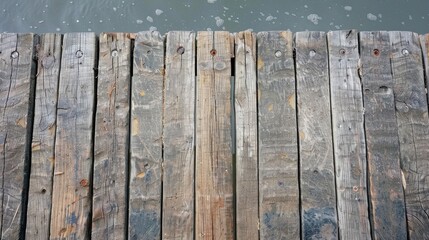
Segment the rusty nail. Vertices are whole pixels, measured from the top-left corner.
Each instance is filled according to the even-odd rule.
[[[374,49],[373,52],[374,56],[379,56],[380,54],[380,50],[378,49]]]
[[[213,48],[210,52],[211,56],[215,56],[217,53],[218,52],[214,49]]]
[[[346,51],[345,49],[340,49],[339,52],[341,55],[345,55]]]
[[[87,179],[83,179],[80,181],[80,185],[83,187],[87,187],[88,185],[88,180]]]
[[[357,192],[359,188],[357,186],[353,186],[353,191]]]

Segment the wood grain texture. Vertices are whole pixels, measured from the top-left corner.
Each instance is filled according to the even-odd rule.
[[[161,229],[161,204],[162,200],[161,196],[162,186],[162,123],[163,99],[164,55],[164,38],[156,31],[149,31],[145,32],[140,32],[136,35],[133,60],[133,68],[131,106],[130,174],[129,199],[129,239],[160,239]]]
[[[427,86],[429,77],[429,33],[428,33],[424,35],[420,35],[420,44],[421,46],[423,59],[425,78],[426,79],[425,86]],[[429,94],[428,96],[428,103],[429,101]]]
[[[236,140],[236,223],[237,221],[236,231],[237,239],[259,239],[259,234],[258,229],[259,223],[258,194],[259,196],[258,183],[258,167],[257,122],[257,90],[256,86],[257,82],[256,75],[256,34],[247,31],[245,32],[240,32],[235,35],[235,116]]]
[[[94,33],[68,33],[64,35],[59,88],[58,92],[56,137],[55,146],[55,163],[53,189],[52,210],[50,232],[50,239],[88,239],[90,234],[91,215],[91,176],[93,157],[93,141],[92,137],[95,85],[94,69],[96,65],[96,37]]]
[[[1,235],[0,239],[15,239],[22,238],[24,230],[20,228],[25,216],[25,206],[21,206],[25,201],[27,188],[24,183],[28,177],[27,166],[30,162],[29,154],[30,150],[31,136],[32,122],[33,101],[34,79],[36,71],[36,65],[33,61],[34,53],[33,43],[36,38],[31,34],[0,33],[0,40],[0,145],[0,170],[2,175],[0,177],[0,204],[1,222],[0,227]]]
[[[399,148],[398,129],[396,121],[394,95],[393,91],[394,83],[391,70],[390,61],[390,45],[388,32],[360,32],[360,43],[361,65],[365,115],[365,129],[367,145],[367,150],[369,185],[370,210],[371,218],[372,235],[374,239],[407,239],[404,196],[401,179],[401,171],[399,161]]]
[[[297,101],[298,119],[299,141],[300,170],[301,224],[303,239],[338,239],[338,229],[336,203],[334,159],[333,160],[332,138],[328,62],[326,36],[325,32],[299,32],[295,34],[296,62]]]
[[[235,230],[233,184],[234,179],[233,170],[231,111],[231,53],[230,34],[226,32],[197,32],[197,75],[196,130],[196,206],[195,235],[196,239],[233,239]]]
[[[394,84],[393,93],[394,91],[399,140],[401,165],[403,177],[403,187],[405,191],[405,198],[409,239],[429,239],[429,216],[426,211],[429,207],[429,194],[428,190],[429,186],[426,180],[429,176],[429,131],[428,104],[425,90],[424,75],[421,50],[418,34],[409,32],[389,32],[391,51],[390,60]]]
[[[27,215],[26,239],[48,239],[50,234],[50,226],[53,180],[55,157],[55,142],[57,107],[57,98],[59,82],[60,69],[62,46],[62,34],[43,34],[40,38],[40,42],[37,50],[38,60],[37,78],[35,98],[35,107],[31,154],[31,169],[28,206]]]
[[[97,105],[95,123],[94,152],[93,193],[93,207],[91,235],[91,239],[126,239],[127,213],[127,205],[128,155],[130,92],[131,41],[126,33],[101,33],[99,37],[99,53],[97,99]]]
[[[367,176],[367,167],[363,109],[362,88],[358,72],[359,64],[358,41],[357,31],[353,30],[335,31],[327,33],[328,42],[330,82],[333,140],[336,175],[336,185],[339,234],[342,239],[371,239],[371,234],[369,222]]]
[[[164,144],[163,183],[163,206],[162,239],[192,239],[194,235],[194,178],[195,156],[194,152],[195,140],[194,134],[195,128],[195,50],[195,33],[191,32],[169,32],[167,36],[166,57],[166,69],[164,95],[164,121],[163,140]]]
[[[259,178],[259,203],[260,239],[300,239],[299,193],[298,178],[298,153],[295,93],[295,79],[293,53],[293,37],[291,32],[261,32],[257,34],[258,58],[257,62],[258,80],[258,100]]]

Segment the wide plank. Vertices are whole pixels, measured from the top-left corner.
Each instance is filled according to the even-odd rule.
[[[293,33],[286,31],[282,32],[261,32],[257,34],[257,48],[258,54],[257,58],[258,94],[258,126],[259,188],[259,203],[260,239],[300,239],[300,231],[299,195],[298,154],[296,111],[295,78],[295,70],[293,56]]]
[[[194,152],[195,140],[194,134],[195,128],[195,46],[195,32],[168,32],[167,37],[165,66],[166,64],[164,95],[164,108],[163,137],[164,151],[163,168],[164,172],[163,177],[163,202],[162,235],[162,239],[192,239],[194,235],[194,170],[195,164],[194,160],[195,156]]]
[[[399,148],[398,129],[396,121],[394,95],[393,89],[394,85],[390,63],[390,44],[388,32],[361,32],[359,36],[361,60],[361,68],[365,115],[365,129],[367,152],[370,210],[370,214],[372,234],[373,238],[378,239],[407,239],[407,232],[405,214],[405,205],[401,177],[401,172],[399,160],[400,156]]]
[[[345,30],[343,31],[335,31],[327,33],[329,56],[329,65],[333,139],[336,179],[337,208],[339,231],[339,236],[343,239],[371,239],[371,234],[369,221],[368,200],[366,147],[365,143],[362,86],[358,72],[359,64],[358,39],[358,34],[356,30]]]
[[[418,34],[410,32],[389,32],[391,51],[390,60],[394,85],[393,92],[394,92],[400,151],[400,158],[403,177],[403,186],[405,193],[406,210],[408,227],[409,239],[429,239],[429,217],[426,212],[429,208],[429,197],[428,193],[429,185],[426,180],[429,176],[429,131],[428,104],[425,89],[424,74],[421,50]]]
[[[37,79],[35,97],[35,107],[31,154],[31,169],[28,206],[27,215],[26,238],[44,240],[49,238],[50,232],[49,227],[50,227],[53,180],[55,157],[55,146],[58,90],[62,47],[62,35],[49,33],[40,35],[39,45],[37,50],[38,60]]]
[[[128,169],[129,118],[130,102],[130,93],[131,41],[126,33],[101,33],[99,37],[99,55],[97,93],[97,106],[95,120],[94,153],[93,188],[93,207],[91,235],[91,239],[125,239],[127,232],[127,217]]]
[[[234,203],[234,192],[233,153],[231,117],[231,57],[233,50],[230,43],[231,37],[229,32],[197,32],[197,64],[196,127],[196,204],[195,235],[196,239],[233,239],[235,234]]]
[[[25,230],[20,228],[25,227],[26,201],[28,190],[28,175],[30,160],[32,121],[33,117],[34,89],[35,85],[36,63],[32,60],[35,56],[34,48],[33,44],[36,38],[33,34],[0,33],[0,118],[0,170],[2,174],[0,177],[0,203],[1,223],[0,225],[1,239],[14,239],[23,238]]]
[[[300,175],[301,220],[302,238],[307,239],[338,239],[338,229],[336,203],[334,159],[333,158],[330,100],[327,43],[325,32],[308,32],[298,32],[295,36],[296,58],[297,109],[298,113],[299,147]]]
[[[160,239],[161,230],[162,174],[162,130],[163,96],[164,58],[164,39],[159,32],[153,31],[137,32],[134,45],[133,68],[133,72],[131,92],[131,130],[130,147],[129,220],[129,224],[128,235],[129,239]]]
[[[259,227],[258,178],[258,161],[257,130],[257,90],[256,86],[257,82],[256,75],[256,34],[249,31],[240,32],[235,35],[235,97],[234,101],[235,105],[236,153],[236,220],[237,223],[236,230],[237,239],[245,239],[250,240],[259,238],[258,225]]]
[[[55,163],[52,196],[52,211],[50,229],[50,239],[88,239],[90,234],[91,218],[91,205],[92,199],[91,192],[92,181],[91,176],[93,160],[93,121],[95,86],[96,50],[96,37],[94,33],[68,33],[64,35],[59,88],[58,92],[56,137],[55,146]]]
[[[420,43],[422,51],[423,61],[425,73],[426,85],[429,78],[429,33],[428,33],[424,35],[420,35]],[[429,102],[429,94],[428,96],[428,104]]]

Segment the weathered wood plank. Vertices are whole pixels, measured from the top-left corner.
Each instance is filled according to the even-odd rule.
[[[258,46],[258,58],[257,62],[258,78],[258,103],[259,173],[259,203],[260,239],[300,239],[299,195],[298,176],[298,156],[295,90],[295,79],[293,53],[293,36],[291,32],[261,32],[257,34]]]
[[[96,37],[94,33],[69,33],[64,35],[57,109],[57,122],[55,148],[55,164],[52,195],[53,195],[50,234],[50,239],[88,239],[90,233],[91,215],[91,171],[93,158],[92,141],[95,82],[94,69],[96,65]]]
[[[360,41],[361,65],[365,115],[365,128],[367,147],[368,168],[370,208],[372,232],[373,239],[407,239],[407,232],[405,214],[404,195],[401,180],[401,171],[399,163],[399,148],[398,129],[396,121],[392,74],[390,63],[390,45],[388,32],[360,32]]]
[[[34,49],[33,44],[35,37],[31,34],[2,33],[0,36],[0,113],[1,117],[0,124],[0,170],[2,174],[0,177],[0,201],[1,222],[0,227],[1,235],[0,239],[17,239],[23,237],[24,229],[20,232],[25,215],[25,200],[25,196],[27,190],[24,182],[27,175],[25,172],[30,161],[30,151],[34,94],[33,92],[35,81],[36,65],[33,61],[34,55]]]
[[[131,41],[126,33],[101,33],[99,37],[99,57],[98,72],[97,105],[95,123],[94,150],[93,195],[93,206],[91,239],[126,239],[127,213],[127,189],[128,171],[127,173],[128,151],[129,109],[130,87]]]
[[[322,32],[298,32],[295,37],[296,55],[296,74],[298,121],[299,139],[300,173],[301,219],[301,228],[304,239],[334,239],[338,238],[335,184],[335,175],[332,142],[332,130],[331,125],[329,79],[326,34]]]
[[[194,235],[194,169],[195,159],[194,149],[195,139],[194,135],[195,125],[195,50],[195,33],[191,32],[169,32],[167,36],[166,57],[166,69],[164,95],[164,121],[163,140],[164,144],[163,183],[163,208],[162,239],[192,239]]]
[[[129,199],[129,233],[128,237],[131,239],[160,239],[161,223],[162,157],[162,128],[163,94],[164,56],[164,39],[157,31],[151,32],[146,32],[140,32],[136,35],[133,60],[133,67],[131,109],[130,176]]]
[[[335,31],[327,33],[329,54],[329,63],[330,83],[334,152],[336,175],[336,186],[339,233],[341,239],[371,239],[368,211],[367,176],[367,167],[362,93],[362,88],[358,72],[359,63],[358,42],[357,33],[354,29],[347,31]]]
[[[428,104],[425,89],[423,65],[419,38],[416,33],[406,32],[389,32],[391,51],[390,60],[394,84],[394,91],[399,140],[401,165],[403,177],[403,186],[405,191],[406,211],[407,216],[409,239],[429,239],[429,217],[426,212],[429,207],[429,195],[427,190],[429,186],[426,180],[429,174],[429,131]]]
[[[257,92],[256,85],[257,81],[256,76],[256,35],[251,32],[247,31],[237,33],[235,37],[235,115],[236,141],[236,205],[237,239],[259,239],[259,234],[258,230],[259,222],[258,195],[258,162],[257,155],[258,151],[257,140]]]
[[[231,55],[230,34],[226,32],[197,32],[197,74],[196,131],[196,208],[195,235],[197,239],[233,239],[235,227],[234,217],[233,174],[232,141],[231,134],[232,130],[231,125]]]
[[[26,239],[48,239],[50,234],[49,231],[51,214],[52,194],[54,166],[55,160],[55,142],[57,107],[57,99],[60,70],[62,43],[62,34],[45,34],[41,35],[37,53],[38,57],[37,84],[36,85],[34,122],[31,155],[31,169],[28,206],[27,215]]]

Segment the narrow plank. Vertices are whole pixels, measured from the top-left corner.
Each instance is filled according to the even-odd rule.
[[[166,69],[164,95],[164,128],[163,133],[164,151],[163,198],[162,239],[192,239],[194,235],[194,160],[195,156],[194,152],[195,136],[194,138],[195,124],[195,37],[195,32],[170,32],[167,34],[166,57]]]
[[[326,36],[325,32],[310,32],[298,32],[295,37],[296,55],[297,108],[298,114],[300,177],[301,215],[301,228],[304,239],[334,239],[338,238],[335,184],[335,175],[332,142],[332,135],[330,105],[328,59]]]
[[[353,30],[339,31],[328,32],[329,67],[331,100],[333,140],[336,178],[337,190],[336,188],[339,232],[341,239],[371,239],[368,210],[367,164],[364,128],[363,102],[362,95],[362,85],[358,74],[359,60],[357,31]]]
[[[95,123],[94,150],[93,193],[93,206],[91,239],[126,239],[127,213],[127,178],[128,146],[130,83],[131,45],[131,41],[125,33],[101,33],[99,37],[99,57],[98,72],[97,105]]]
[[[129,233],[128,237],[131,239],[160,239],[161,229],[161,225],[162,157],[162,128],[163,94],[164,56],[164,38],[156,31],[148,32],[140,32],[136,35],[133,60],[133,72],[131,92],[131,121],[130,166],[129,207]]]
[[[27,187],[24,183],[28,175],[27,170],[27,166],[30,162],[30,151],[32,123],[34,88],[35,81],[36,65],[33,61],[34,56],[34,50],[33,43],[36,37],[30,34],[1,33],[0,38],[0,112],[1,117],[0,124],[0,167],[2,174],[0,178],[1,224],[0,223],[1,239],[17,239],[23,237],[24,229],[21,230],[22,222],[25,218],[25,202]]]
[[[90,233],[91,215],[91,171],[93,159],[92,148],[93,114],[94,106],[95,82],[94,69],[96,65],[96,37],[94,33],[69,33],[64,35],[59,88],[58,92],[56,137],[55,146],[55,163],[52,196],[52,210],[50,232],[50,239],[88,239]]]
[[[28,206],[27,215],[26,239],[48,239],[51,215],[52,193],[55,155],[55,141],[57,109],[57,100],[60,70],[60,66],[62,45],[62,34],[43,34],[40,38],[40,42],[37,53],[38,57],[38,62],[37,79],[35,97],[35,107],[31,154],[31,169]]]
[[[237,239],[259,239],[258,224],[259,226],[258,191],[258,165],[257,126],[257,92],[256,85],[257,81],[256,76],[256,35],[251,32],[247,31],[237,33],[235,37],[235,115],[236,141],[236,205]]]
[[[398,128],[396,122],[392,75],[390,63],[390,45],[388,32],[360,32],[360,40],[361,65],[365,115],[365,130],[367,145],[367,151],[370,207],[372,233],[373,239],[407,239],[407,232],[405,214],[404,195],[401,180],[401,171],[399,163],[399,149]]]
[[[426,87],[428,82],[429,76],[429,32],[428,34],[422,35],[420,37],[420,42],[422,51],[424,67],[425,69],[425,71]],[[428,104],[429,102],[429,94],[428,96]]]
[[[390,42],[392,52],[390,60],[394,85],[394,91],[400,150],[400,158],[403,177],[403,187],[405,191],[406,210],[408,227],[409,239],[429,239],[429,217],[426,212],[429,207],[428,183],[426,182],[429,172],[429,165],[427,161],[429,158],[429,131],[428,104],[425,89],[423,65],[420,44],[418,34],[409,32],[389,32]]]
[[[226,32],[197,32],[197,75],[196,130],[196,206],[195,235],[197,239],[233,239],[235,230],[234,214],[233,177],[232,139],[231,117],[231,55],[230,34]]]
[[[259,175],[259,203],[260,239],[300,239],[299,193],[298,176],[298,153],[295,92],[295,79],[293,53],[293,36],[291,32],[261,32],[257,34],[258,58],[257,62],[258,80],[258,103]]]

